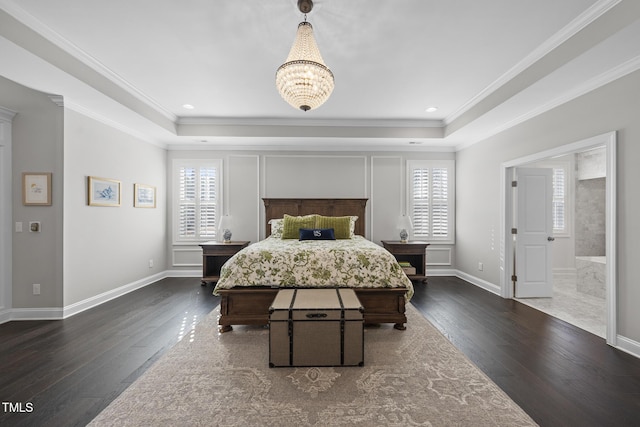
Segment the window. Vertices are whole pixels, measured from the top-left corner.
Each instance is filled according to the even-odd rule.
[[[174,192],[175,196],[174,221],[174,238],[175,242],[212,240],[216,238],[217,226],[222,210],[221,203],[221,190],[222,162],[218,160],[175,160],[174,165]]]
[[[566,177],[566,173],[564,168],[553,168],[552,182],[553,188],[553,198],[552,203],[553,211],[552,215],[553,219],[553,227],[554,233],[562,233],[566,232],[566,186],[567,182]]]
[[[573,192],[572,187],[574,180],[572,170],[574,164],[571,160],[556,159],[534,163],[531,167],[552,169],[552,212],[553,234],[557,237],[570,237],[572,226],[572,202]]]
[[[555,236],[570,236],[572,229],[573,214],[572,211],[573,207],[572,203],[574,179],[572,171],[573,163],[566,161],[558,161],[545,165],[552,168],[553,172],[552,176],[553,194],[553,198],[552,202],[553,208],[552,216],[553,224],[553,231]]]
[[[454,161],[407,161],[408,177],[408,214],[411,218],[413,223],[413,234],[415,238],[427,239],[431,241],[440,241],[453,242],[454,230]]]

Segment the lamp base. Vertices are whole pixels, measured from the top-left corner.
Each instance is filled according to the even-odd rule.
[[[400,232],[400,239],[401,243],[407,243],[408,235],[408,231],[407,233],[406,229],[402,229]]]

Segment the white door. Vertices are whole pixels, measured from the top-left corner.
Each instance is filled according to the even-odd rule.
[[[552,169],[526,168],[516,168],[516,174],[517,188],[516,231],[515,297],[519,298],[538,297],[552,297],[553,290],[552,273],[552,249],[553,235],[552,202],[553,191],[552,182]]]

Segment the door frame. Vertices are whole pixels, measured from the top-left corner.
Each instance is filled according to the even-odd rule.
[[[501,229],[500,244],[500,295],[504,298],[512,299],[514,295],[511,278],[513,274],[514,256],[514,246],[511,231],[513,220],[513,190],[511,182],[514,168],[538,161],[582,151],[601,146],[605,146],[606,156],[606,250],[607,261],[606,266],[606,343],[612,346],[617,346],[617,297],[616,210],[616,132],[612,131],[583,140],[512,160],[501,164],[501,212],[500,225]]]

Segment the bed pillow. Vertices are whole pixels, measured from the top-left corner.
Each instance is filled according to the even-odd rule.
[[[299,239],[299,229],[304,228],[310,229],[315,228],[320,228],[315,225],[317,215],[313,214],[304,216],[292,216],[285,214],[283,224],[282,239]],[[329,228],[328,226],[323,228]]]
[[[355,224],[358,219],[358,216],[351,216],[350,219],[350,237],[353,237],[355,234]]]
[[[335,240],[334,228],[324,229],[307,229],[301,228],[299,231],[299,240]]]
[[[282,238],[284,222],[284,221],[283,217],[279,219],[273,219],[268,222],[271,226],[271,232],[270,236],[277,238]]]
[[[351,232],[351,216],[334,217],[322,216],[317,216],[315,224],[315,228],[333,228],[335,233],[335,239],[349,239],[352,237]]]

